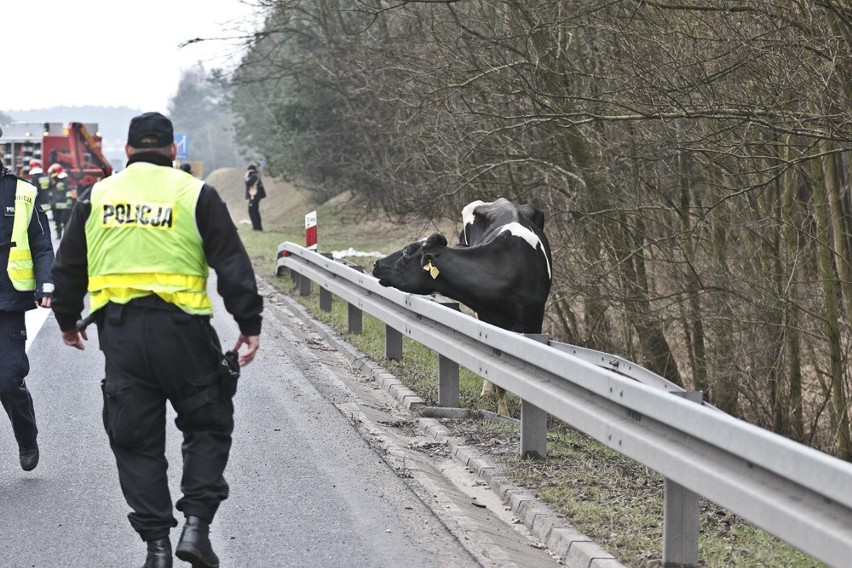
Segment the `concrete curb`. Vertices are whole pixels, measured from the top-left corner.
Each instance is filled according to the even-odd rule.
[[[511,483],[496,466],[474,448],[459,443],[437,419],[421,417],[418,421],[418,431],[437,442],[446,443],[450,449],[453,459],[476,474],[524,524],[531,533],[554,554],[559,556],[563,564],[571,568],[625,568],[617,559],[552,511],[547,505],[537,500],[532,493]],[[372,378],[402,406],[415,413],[419,407],[426,407],[424,400],[390,373],[343,339],[330,327],[314,318],[309,311],[286,294],[278,292],[279,299],[304,322],[347,358],[354,369]]]

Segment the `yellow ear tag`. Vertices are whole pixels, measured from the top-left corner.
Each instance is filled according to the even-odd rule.
[[[430,260],[426,265],[423,266],[423,270],[427,271],[433,279],[437,279],[440,272],[438,268],[433,265]]]

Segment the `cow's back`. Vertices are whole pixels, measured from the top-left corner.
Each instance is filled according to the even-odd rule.
[[[489,283],[483,283],[482,293],[491,297],[486,310],[479,310],[480,318],[500,327],[527,333],[539,333],[543,322],[544,308],[551,287],[552,271],[550,247],[544,232],[544,212],[531,204],[517,205],[505,199],[501,198],[491,203],[476,201],[465,207],[463,211],[464,228],[460,236],[460,245],[475,250],[481,265],[498,262],[500,267],[498,275],[491,274]],[[492,301],[498,291],[499,301]]]

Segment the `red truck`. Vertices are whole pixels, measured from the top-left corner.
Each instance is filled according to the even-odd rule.
[[[99,180],[112,174],[113,168],[103,153],[101,136],[97,131],[97,124],[86,124],[79,122],[70,122],[66,127],[59,123],[15,123],[3,127],[3,133],[0,137],[0,150],[5,166],[21,177],[29,179],[29,164],[32,159],[40,160],[44,171],[48,170],[49,166],[55,163],[62,165],[71,180],[72,191],[78,193],[90,187]]]

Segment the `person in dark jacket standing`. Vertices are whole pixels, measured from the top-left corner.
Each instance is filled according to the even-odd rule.
[[[97,323],[100,346],[105,358],[103,421],[117,464],[121,489],[130,508],[129,522],[147,544],[146,568],[171,568],[173,561],[169,531],[177,525],[169,492],[165,446],[166,400],[177,412],[176,424],[183,434],[182,496],[175,505],[186,520],[174,555],[198,568],[220,566],[209,539],[209,528],[221,502],[228,497],[229,488],[223,475],[230,451],[233,427],[233,393],[221,383],[223,358],[220,342],[211,324],[212,307],[207,291],[208,266],[217,271],[218,291],[241,331],[233,350],[247,347],[239,357],[240,367],[251,363],[259,346],[263,301],[258,293],[252,265],[226,207],[215,189],[171,165],[176,155],[172,122],[160,113],[146,113],[131,119],[125,151],[129,159],[124,170],[100,181],[80,197],[68,223],[53,267],[55,289],[53,307],[65,344],[82,350],[88,334],[74,325],[83,311],[85,293],[89,294],[90,317]]]
[[[6,268],[0,275],[0,401],[10,420],[19,449],[20,466],[26,471],[34,470],[39,461],[38,434],[32,397],[24,382],[30,369],[26,351],[27,336],[25,312],[38,307],[50,308],[53,288],[50,272],[54,257],[48,221],[43,209],[35,204],[37,193],[35,186],[13,175],[0,164],[0,205],[4,214],[0,218],[0,263]]]
[[[262,231],[262,226],[261,217],[259,209],[260,202],[266,195],[262,180],[256,166],[249,164],[245,176],[245,195],[248,202],[248,211],[253,230]]]

